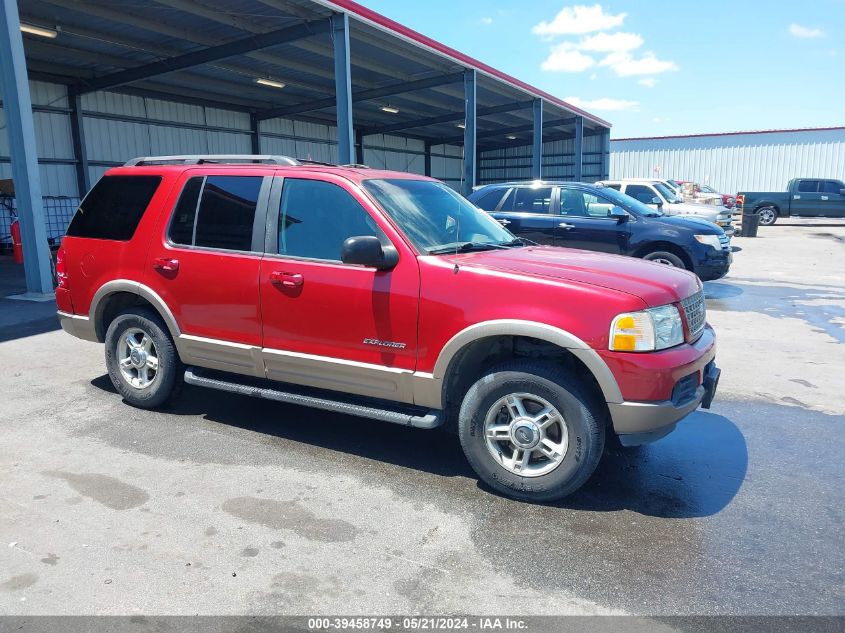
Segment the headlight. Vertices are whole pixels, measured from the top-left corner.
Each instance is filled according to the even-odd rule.
[[[696,234],[694,236],[696,240],[700,243],[711,247],[717,250],[721,250],[721,246],[718,235],[700,235]]]
[[[666,305],[660,307],[648,309],[644,311],[620,314],[614,318],[610,330],[609,349],[613,351],[653,351],[665,349],[683,343],[683,329],[680,315],[675,305]]]

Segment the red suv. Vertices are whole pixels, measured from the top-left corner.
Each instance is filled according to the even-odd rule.
[[[702,286],[694,274],[645,261],[584,251],[528,245],[439,181],[406,173],[307,163],[284,157],[145,157],[109,171],[87,195],[71,223],[58,257],[56,295],[62,328],[80,338],[105,343],[106,362],[113,385],[130,405],[149,408],[164,405],[184,383],[330,410],[428,429],[445,423],[456,427],[466,456],[478,475],[495,490],[526,500],[553,500],[572,493],[588,479],[600,458],[607,433],[632,446],[662,437],[698,405],[708,407],[718,385],[714,332],[706,323]]]

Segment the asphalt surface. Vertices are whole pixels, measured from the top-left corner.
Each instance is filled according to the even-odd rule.
[[[533,505],[504,499],[477,482],[454,437],[188,387],[172,409],[158,413],[125,406],[105,375],[102,348],[58,332],[51,305],[0,300],[0,614],[234,614],[469,613],[550,614],[629,613],[655,615],[714,614],[844,614],[843,427],[845,420],[845,223],[802,221],[762,229],[757,240],[736,238],[735,266],[726,279],[706,284],[710,322],[718,329],[722,382],[712,410],[695,412],[668,438],[634,451],[606,453],[594,477],[575,496],[554,505]]]

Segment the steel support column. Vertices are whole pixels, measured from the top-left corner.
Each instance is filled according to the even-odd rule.
[[[348,15],[344,13],[334,13],[332,17],[332,37],[334,49],[334,64],[336,95],[336,109],[338,152],[338,164],[344,164],[355,163],[352,100],[350,57],[350,32]]]
[[[432,144],[429,142],[424,142],[424,175],[430,177],[432,176],[431,167],[431,154]]]
[[[355,154],[356,156],[355,163],[362,165],[364,164],[364,136],[361,130],[355,130]]]
[[[74,158],[76,162],[75,167],[79,199],[84,196],[90,188],[89,165],[85,139],[81,101],[81,95],[70,87],[67,92],[70,109],[70,124]]]
[[[601,150],[602,154],[601,167],[601,179],[610,179],[610,129],[604,129],[601,133]]]
[[[1,0],[0,5],[0,85],[4,100],[4,111],[7,122],[6,128],[10,144],[11,164],[24,252],[24,266],[27,292],[37,294],[52,293],[53,287],[39,173],[31,98],[17,4],[16,0]]]
[[[533,127],[532,160],[532,178],[535,180],[542,180],[542,174],[543,136],[543,100],[538,98],[533,101]]]
[[[250,130],[251,152],[254,155],[261,155],[260,138],[260,121],[255,113],[250,113]]]
[[[584,118],[581,116],[577,116],[575,123],[575,130],[573,160],[574,164],[573,171],[573,180],[577,182],[581,182],[583,175],[583,126]]]
[[[463,147],[464,161],[463,184],[462,192],[465,196],[470,194],[476,182],[476,157],[477,153],[476,132],[477,106],[476,99],[476,71],[472,69],[467,69],[464,74],[465,119],[464,140]]]

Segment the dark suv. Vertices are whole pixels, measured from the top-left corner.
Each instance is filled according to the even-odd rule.
[[[514,234],[542,244],[584,249],[636,257],[690,270],[706,281],[721,278],[728,272],[732,259],[730,240],[721,228],[706,220],[664,215],[659,211],[611,188],[571,182],[494,183],[480,188],[469,196],[470,201],[489,213]]]

